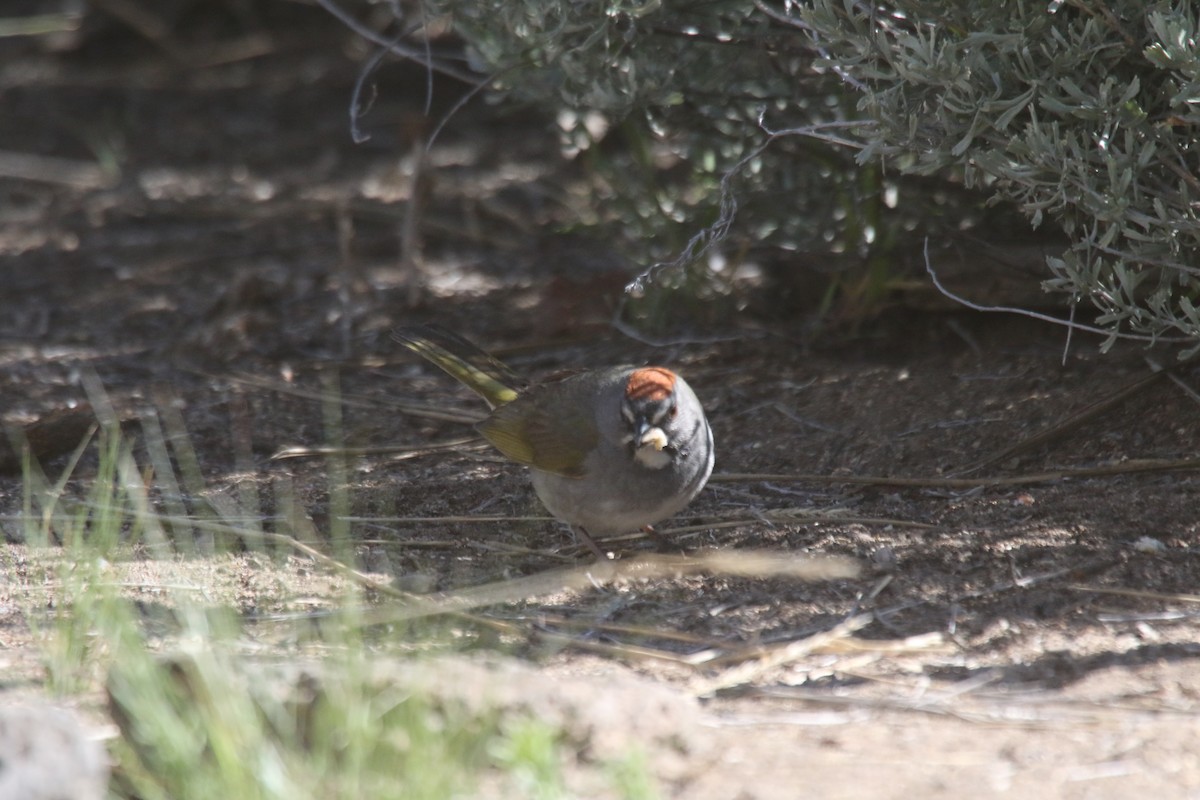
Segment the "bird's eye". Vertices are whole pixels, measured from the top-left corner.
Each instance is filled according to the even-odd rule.
[[[654,410],[650,420],[655,425],[661,425],[665,420],[674,418],[677,410],[675,404],[669,406],[659,405]]]

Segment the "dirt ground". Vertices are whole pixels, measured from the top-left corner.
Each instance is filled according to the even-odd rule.
[[[100,18],[81,43],[0,39],[0,406],[6,425],[26,426],[53,474],[91,420],[83,382],[94,373],[140,448],[146,419],[182,418],[209,496],[181,498],[190,511],[223,496],[268,515],[290,496],[321,541],[340,502],[325,458],[271,459],[284,446],[412,447],[413,452],[357,454],[348,461],[350,532],[362,569],[409,591],[453,590],[585,562],[586,553],[541,514],[521,472],[481,447],[433,447],[470,431],[429,411],[478,417],[479,403],[388,339],[389,328],[406,321],[439,321],[490,347],[530,375],[578,365],[653,361],[677,366],[706,404],[719,451],[715,479],[683,516],[662,527],[681,553],[717,548],[850,556],[866,565],[861,578],[820,583],[723,575],[663,577],[557,594],[488,610],[528,634],[512,649],[551,684],[601,697],[616,685],[629,720],[643,716],[640,691],[667,693],[687,720],[681,740],[649,753],[668,795],[683,798],[1200,797],[1200,702],[1196,472],[1137,466],[1193,459],[1199,410],[1193,371],[1151,382],[1060,435],[1005,452],[1140,380],[1175,354],[1126,344],[1102,356],[1095,341],[1075,339],[1065,357],[1062,331],[1020,317],[894,309],[858,332],[809,339],[806,320],[742,316],[682,343],[653,348],[604,325],[628,264],[600,237],[561,232],[598,200],[581,168],[562,159],[550,120],[527,109],[474,101],[452,120],[428,157],[414,228],[404,214],[414,186],[412,144],[423,131],[424,72],[398,64],[382,68],[362,145],[350,141],[347,105],[366,52],[313,7],[291,6],[283,33],[268,15],[226,29],[187,28],[176,52]],[[232,557],[229,564],[199,566],[189,580],[223,580],[246,612],[293,610],[328,590],[309,563]],[[9,587],[0,622],[5,664],[30,666],[32,641]],[[0,514],[21,511],[21,478],[11,456],[0,453]],[[808,638],[866,612],[874,615],[863,630],[822,647]],[[761,643],[759,656],[690,666],[678,660],[704,650],[744,654]],[[611,544],[623,560],[661,547],[643,536]],[[435,116],[462,90],[438,80]],[[874,476],[912,479],[910,484],[850,480]],[[24,552],[16,528],[7,527],[12,552]],[[421,246],[400,246],[407,223]],[[339,422],[322,394],[341,397]],[[511,521],[462,520],[500,514]]]

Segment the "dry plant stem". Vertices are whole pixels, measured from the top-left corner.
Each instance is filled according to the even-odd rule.
[[[458,617],[500,632],[525,638],[535,635],[541,642],[555,644],[565,648],[570,647],[630,661],[658,660],[680,665],[687,665],[686,658],[675,652],[639,646],[602,643],[556,633],[541,631],[531,632],[528,628],[506,620],[458,613]]]
[[[1172,372],[1168,374],[1168,378],[1182,391],[1191,399],[1200,405],[1200,394],[1185,382],[1177,375]]]
[[[115,176],[109,174],[95,163],[9,151],[0,151],[0,177],[11,178],[69,186],[80,189],[98,189],[107,187],[114,182]]]
[[[718,678],[700,681],[692,687],[697,696],[708,696],[724,689],[741,686],[773,669],[812,654],[829,653],[845,655],[868,654],[880,657],[886,654],[952,652],[941,633],[923,634],[895,641],[869,641],[857,639],[849,634],[872,621],[872,615],[866,614],[848,621],[831,630],[775,647],[758,646],[727,651],[721,643],[714,644],[692,637],[626,626],[591,625],[586,627],[684,641],[707,645],[705,650],[689,655],[681,655],[672,651],[627,644],[609,644],[552,633],[538,633],[541,640],[633,661],[653,659],[693,668],[753,660],[752,664],[730,670]]]
[[[196,528],[240,538],[247,538],[284,544],[312,558],[319,563],[365,587],[385,595],[404,600],[419,599],[419,596],[400,591],[389,585],[378,581],[323,553],[317,549],[286,534],[247,529],[233,525],[191,518],[182,520],[167,516],[159,516],[158,519],[169,524],[180,524],[186,521]]]
[[[487,447],[478,436],[451,439],[417,446],[375,446],[353,447],[318,446],[285,446],[278,450],[270,457],[272,461],[296,458],[325,457],[333,455],[348,456],[391,456],[393,460],[404,460],[447,451],[458,452],[465,450],[483,450]]]
[[[947,642],[945,635],[940,631],[926,633],[889,640],[865,639],[854,637],[841,638],[821,646],[820,652],[825,654],[882,656],[886,654],[939,653],[953,653],[957,649]],[[689,657],[689,663],[697,666],[720,667],[732,665],[748,660],[760,658],[764,655],[802,640],[796,640],[794,633],[748,646],[744,644],[729,648],[723,652],[717,648],[696,653]],[[881,623],[879,617],[868,612],[860,616],[870,617],[870,622]],[[856,612],[851,618],[858,618]]]
[[[393,517],[375,516],[369,517],[347,516],[345,520],[351,522],[400,524],[417,524],[421,525],[445,523],[450,524],[489,524],[505,522],[548,522],[553,520],[551,516],[539,515],[520,516],[504,515],[450,515],[427,517],[423,516],[401,517]]]
[[[133,0],[90,0],[95,6],[123,23],[131,29],[161,49],[167,57],[177,61],[182,60],[180,55],[183,49],[172,35],[171,28],[161,17],[146,9]]]
[[[413,145],[410,155],[412,170],[409,195],[399,232],[400,248],[400,265],[406,276],[407,288],[407,304],[414,308],[418,303],[423,282],[424,261],[421,234],[421,224],[424,214],[425,203],[432,191],[431,178],[429,174],[428,151],[426,144],[418,138]]]
[[[725,473],[713,476],[709,482],[793,481],[832,484],[871,485],[931,488],[968,489],[977,487],[1014,486],[1059,481],[1064,479],[1098,477],[1138,473],[1200,470],[1200,459],[1169,459],[1165,460],[1132,460],[1119,464],[1057,470],[1013,476],[988,478],[913,478],[882,476],[839,476],[807,474],[755,473]]]
[[[278,48],[271,35],[250,34],[234,38],[217,46],[206,46],[203,50],[189,54],[188,64],[194,69],[210,68],[259,58],[276,52]]]
[[[944,296],[951,300],[975,311],[1007,313],[1024,316],[1077,330],[1115,338],[1152,343],[1194,344],[1194,338],[1187,336],[1156,336],[1127,333],[1100,328],[1021,308],[1002,306],[983,306],[968,300],[948,290],[941,282],[932,266],[928,250],[928,239],[926,239],[924,249],[924,258],[926,269],[936,289]]]
[[[366,40],[386,49],[394,55],[417,63],[468,84],[479,83],[479,76],[429,56],[426,52],[414,48],[400,42],[386,39],[372,29],[362,24],[333,0],[317,0],[318,4],[344,24],[348,28]],[[490,82],[490,78],[485,78],[484,82]]]
[[[1061,437],[1083,425],[1095,417],[1110,410],[1156,384],[1169,374],[1176,367],[1172,367],[1155,372],[1150,375],[1133,382],[1091,404],[1050,428],[1020,441],[1009,447],[962,470],[961,473],[967,473],[1000,463],[1020,453],[1036,448]]]
[[[920,528],[934,528],[934,525],[907,520],[884,518],[862,517],[818,513],[806,515],[788,516],[775,516],[768,513],[763,516],[746,517],[727,520],[709,521],[690,525],[667,528],[657,531],[657,535],[666,538],[707,531],[740,527],[764,523],[831,523],[873,525]],[[648,535],[643,532],[637,532],[605,541],[622,541],[644,538]]]
[[[951,716],[967,722],[1014,724],[1011,712],[1011,703],[1005,702],[1003,707],[992,712],[964,709],[962,705],[964,696],[975,693],[997,680],[993,674],[986,674],[961,681],[962,686],[956,686],[949,690],[931,695],[921,694],[918,698],[910,701],[896,696],[884,697],[868,697],[819,693],[799,687],[776,686],[756,688],[754,694],[764,697],[810,701],[826,705],[835,705],[858,708],[905,711],[941,716]],[[1021,718],[1021,724],[1030,727],[1043,727],[1048,720]]]
[[[1011,580],[994,583],[990,586],[953,597],[952,602],[957,603],[968,600],[980,599],[1016,589],[1023,589],[1065,577],[1078,578],[1098,574],[1120,564],[1120,559],[1112,558],[1103,558],[1084,562],[1079,564],[1027,577],[1015,577]],[[874,612],[876,617],[881,619],[896,613],[925,605],[933,605],[933,600],[923,598],[918,600],[903,603],[883,609],[879,609]]]
[[[82,11],[64,11],[64,13],[28,14],[15,17],[0,17],[0,38],[38,36],[59,33],[76,33],[82,26]]]
[[[133,0],[90,0],[91,4],[124,23],[128,27],[160,49],[167,58],[192,70],[199,70],[234,63],[267,55],[276,51],[276,45],[271,36],[260,34],[243,35],[217,43],[207,43],[199,48],[192,48],[184,44],[174,35],[171,24]],[[147,6],[154,7],[161,4],[147,1]]]
[[[648,554],[624,562],[603,561],[588,565],[548,571],[517,579],[502,581],[431,595],[413,595],[376,580],[286,534],[249,530],[228,524],[190,519],[192,525],[212,532],[285,544],[367,588],[409,603],[403,608],[375,608],[367,611],[362,624],[384,624],[440,614],[450,614],[486,605],[526,601],[538,596],[573,590],[582,590],[625,580],[712,573],[760,577],[782,577],[808,581],[851,578],[858,574],[858,563],[852,559],[839,557],[803,558],[770,551],[711,551],[692,556],[670,556]],[[156,516],[156,524],[183,522],[168,516]]]
[[[720,574],[785,576],[806,580],[851,577],[857,574],[857,566],[848,559],[800,559],[771,552],[738,551],[734,552],[713,551],[694,558],[650,556],[626,562],[602,561],[588,567],[576,567],[430,596],[411,595],[380,582],[286,534],[241,529],[227,524],[188,520],[196,528],[284,544],[366,588],[405,602],[402,608],[375,607],[363,610],[358,621],[364,625],[385,624],[443,614],[497,629],[528,633],[512,623],[468,613],[469,609],[498,603],[526,601],[536,596],[568,590],[580,590],[630,578],[692,574],[704,571]],[[633,661],[651,659],[694,667],[694,657],[656,648],[622,644],[607,644],[542,630],[536,634],[543,641]],[[830,631],[781,648],[772,648],[761,661],[762,669],[797,658],[844,637],[871,621],[870,615],[861,615]],[[696,638],[622,626],[623,632],[696,642]],[[166,517],[158,517],[157,524],[182,522]]]
[[[535,617],[529,617],[528,621],[541,625],[551,625],[566,628],[593,630],[673,641],[702,646],[715,649],[736,643],[724,643],[691,634],[642,626],[599,621],[583,618],[574,618],[552,614],[539,614]]]
[[[663,536],[674,536],[717,529],[726,529],[768,522],[871,524],[934,529],[935,525],[898,519],[849,516],[836,514],[818,513],[799,515],[773,515],[768,511],[765,516],[757,516],[705,521],[700,523],[657,530],[655,534]],[[443,516],[373,516],[369,517],[349,516],[345,518],[348,522],[423,525],[434,524],[490,524],[508,522],[551,522],[555,518],[545,515],[447,515]],[[609,543],[644,539],[650,535],[643,531],[639,531],[602,540]]]
[[[1163,703],[1152,707],[1136,704],[1117,703],[1110,700],[1099,702],[1070,700],[1053,691],[1042,691],[1015,695],[1009,691],[990,693],[984,691],[997,680],[991,672],[965,679],[948,690],[928,694],[921,692],[914,700],[907,700],[897,695],[877,697],[848,694],[838,695],[815,691],[801,687],[775,686],[755,688],[754,695],[765,697],[810,701],[824,705],[907,711],[956,717],[968,722],[1032,728],[1061,727],[1065,723],[1075,730],[1081,725],[1112,725],[1113,718],[1130,714],[1194,716],[1194,712]],[[970,696],[985,704],[981,707],[965,707],[964,700]],[[879,681],[877,677],[863,676],[868,680]],[[1020,709],[1020,716],[1014,716],[1014,709]]]
[[[1105,594],[1169,602],[1200,603],[1200,595],[1173,593],[1166,593],[1114,587],[1104,587],[1079,584],[1068,584],[1065,588],[1075,591]]]
[[[329,398],[326,392],[301,387],[284,381],[247,373],[218,374],[204,370],[193,370],[183,367],[184,370],[215,383],[240,383],[290,396],[327,402],[332,399],[346,406],[371,409],[378,409],[381,405],[376,399],[358,398],[348,394],[337,398]]]
[[[357,315],[355,308],[356,294],[360,281],[358,271],[360,264],[353,254],[353,245],[355,237],[353,218],[343,203],[334,210],[339,254],[335,267],[337,278],[336,295],[340,310],[337,322],[337,328],[341,341],[340,357],[347,360],[352,352],[353,325]]]
[[[689,665],[686,657],[671,651],[641,646],[598,642],[594,640],[541,631],[535,634],[540,641],[588,651],[632,661],[658,660],[685,666]]]
[[[484,552],[518,556],[533,556],[555,560],[567,564],[579,564],[578,554],[573,551],[569,554],[553,550],[529,548],[518,545],[501,542],[495,542],[476,540],[470,540],[469,545]]]
[[[766,551],[712,551],[692,557],[648,554],[624,561],[599,561],[590,565],[551,570],[520,578],[496,582],[438,594],[418,597],[406,596],[408,603],[402,607],[371,609],[364,616],[364,624],[383,624],[512,602],[524,602],[540,596],[567,591],[581,591],[600,587],[624,580],[678,577],[699,574],[729,574],[763,577],[771,576],[811,581],[854,577],[858,571],[858,563],[845,557],[803,558]],[[387,594],[398,595],[394,589]]]
[[[348,395],[337,398],[329,398],[325,392],[301,388],[284,382],[247,374],[219,375],[195,369],[193,373],[212,380],[237,382],[251,385],[286,395],[328,402],[331,399],[345,406],[377,410],[382,406],[378,400],[361,398]],[[419,417],[466,424],[474,424],[484,418],[478,413],[456,411],[445,407],[403,402],[390,402],[385,405],[387,409]]]
[[[730,654],[727,658],[745,659],[754,658],[751,662],[732,668],[716,678],[698,680],[691,685],[690,691],[698,697],[709,697],[723,690],[753,682],[772,670],[802,658],[839,640],[847,638],[870,623],[874,619],[872,614],[864,614],[848,619],[831,629],[800,640],[768,648],[755,647],[740,654]]]

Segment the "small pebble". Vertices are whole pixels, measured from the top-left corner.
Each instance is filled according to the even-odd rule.
[[[72,713],[67,710],[45,704],[31,703],[0,708],[0,798],[27,800],[101,800],[106,796],[109,773],[107,754],[97,739],[89,734]]]
[[[1167,549],[1166,545],[1160,540],[1147,536],[1142,536],[1133,543],[1133,547],[1136,551],[1144,553],[1164,553]]]

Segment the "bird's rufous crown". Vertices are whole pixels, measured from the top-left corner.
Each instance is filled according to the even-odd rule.
[[[675,389],[676,378],[675,374],[665,368],[657,367],[646,367],[635,370],[628,379],[626,389],[626,396],[633,401],[642,401],[659,402],[666,399],[672,395]]]

